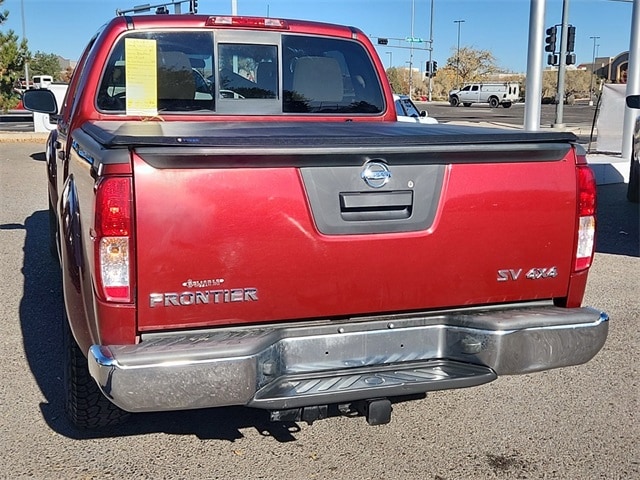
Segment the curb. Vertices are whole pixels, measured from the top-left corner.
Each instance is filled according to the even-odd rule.
[[[469,126],[476,126],[494,128],[498,128],[516,130],[523,130],[524,126],[511,124],[502,122],[480,121],[480,122],[461,120],[455,120],[457,121],[440,122],[442,123]],[[567,125],[561,128],[556,128],[549,126],[541,125],[538,132],[547,131],[556,131],[571,132],[577,135],[577,136],[586,134],[582,131],[587,128],[580,125]]]
[[[45,143],[48,137],[49,133],[47,132],[0,132],[0,143],[11,143],[34,142],[40,142]]]

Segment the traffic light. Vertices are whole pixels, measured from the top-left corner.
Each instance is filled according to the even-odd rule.
[[[574,65],[576,62],[576,57],[575,53],[567,53],[566,58],[566,65]]]
[[[434,77],[437,71],[437,62],[435,61],[427,61],[426,64],[426,71],[425,73],[426,77]]]
[[[573,52],[575,49],[575,41],[576,27],[571,25],[568,28],[567,53],[568,52]]]
[[[198,0],[190,0],[190,13],[195,14],[197,13],[198,4]]]
[[[553,53],[556,50],[557,32],[556,26],[546,28],[546,34],[547,36],[545,40],[546,45],[545,47],[545,51]]]
[[[547,63],[548,65],[557,66],[559,63],[558,64],[559,56],[556,54],[549,54],[547,58]]]
[[[377,41],[378,45],[387,45],[388,43],[388,39],[386,38],[378,38]]]

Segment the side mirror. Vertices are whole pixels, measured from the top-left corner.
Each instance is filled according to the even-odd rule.
[[[22,100],[24,108],[30,111],[48,114],[58,114],[58,108],[55,96],[52,91],[45,89],[33,89],[31,90],[26,90],[22,96]]]
[[[422,110],[420,113],[420,117],[427,117],[428,115],[428,114],[426,110]]]
[[[631,95],[626,97],[626,103],[629,108],[638,109],[640,109],[640,95]]]

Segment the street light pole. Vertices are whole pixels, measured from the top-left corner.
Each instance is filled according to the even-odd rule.
[[[409,73],[409,98],[413,98],[413,78],[412,80],[413,74],[412,70],[413,68],[413,51],[414,29],[415,5],[415,0],[412,0],[411,23],[411,38],[412,40],[410,46],[410,50]]]
[[[392,60],[392,52],[389,51],[385,53],[388,55],[389,55],[389,67],[387,68],[391,68],[393,63]]]
[[[530,4],[529,23],[529,34],[527,60],[526,93],[524,116],[524,131],[538,131],[540,127],[542,88],[542,81],[543,73],[542,69],[543,49],[544,41],[546,0],[531,0]]]
[[[456,62],[457,66],[456,67],[456,86],[458,86],[460,73],[460,59],[459,55],[460,51],[460,35],[461,23],[465,23],[465,20],[455,20],[454,23],[457,23],[457,51],[456,58],[457,56]]]
[[[431,0],[430,18],[429,55],[429,69],[430,67],[428,90],[428,99],[430,103],[432,100],[432,92],[433,88],[432,84],[433,70],[433,62],[432,58],[433,50],[433,24],[434,4],[434,0]]]
[[[25,23],[24,6],[24,0],[21,0],[21,5],[22,27],[22,35],[23,41],[27,42],[26,37]],[[25,89],[29,90],[29,78],[28,59],[25,59]]]
[[[590,87],[589,91],[590,93],[589,102],[589,106],[593,106],[593,83],[596,67],[595,69],[596,53],[596,40],[600,38],[599,36],[591,36],[590,39],[593,39],[593,51],[592,72],[590,83]]]
[[[566,67],[567,47],[568,41],[567,36],[568,30],[569,8],[569,0],[563,0],[561,35],[558,72],[557,93],[556,114],[556,118],[555,122],[552,126],[555,128],[562,128],[566,125],[563,122],[563,115],[565,100],[565,89]]]

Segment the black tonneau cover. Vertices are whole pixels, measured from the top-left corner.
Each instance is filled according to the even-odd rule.
[[[430,145],[480,145],[562,143],[566,144],[577,141],[577,137],[571,132],[530,132],[493,128],[439,124],[430,125],[395,122],[382,123],[372,122],[284,122],[272,123],[266,122],[160,121],[98,121],[85,123],[81,128],[104,147],[149,147],[160,146],[241,147],[245,149],[294,148],[306,148],[322,147],[345,148],[393,146],[401,148]]]

